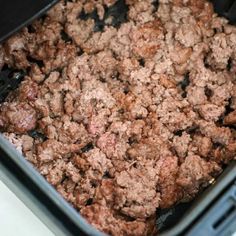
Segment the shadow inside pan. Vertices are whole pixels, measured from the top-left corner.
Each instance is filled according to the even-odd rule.
[[[157,219],[156,223],[159,234],[160,233],[171,228],[178,223],[179,220],[183,218],[183,216],[187,211],[193,205],[193,201],[185,203],[181,203],[171,208],[167,209],[158,209],[157,212]]]

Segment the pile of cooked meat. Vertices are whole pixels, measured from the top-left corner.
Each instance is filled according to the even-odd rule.
[[[62,0],[44,16],[9,39],[0,46],[0,68],[6,66],[23,71],[27,74],[19,87],[11,93],[0,106],[0,130],[62,196],[69,202],[96,228],[111,235],[143,236],[155,234],[156,208],[168,208],[178,203],[191,200],[199,191],[205,187],[222,171],[222,167],[236,156],[236,27],[229,25],[226,19],[218,17],[213,11],[212,4],[204,0],[116,0]]]

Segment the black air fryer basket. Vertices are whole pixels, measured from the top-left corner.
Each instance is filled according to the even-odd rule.
[[[56,235],[86,235],[99,236],[105,235],[98,231],[86,222],[75,209],[60,196],[56,191],[12,146],[0,134],[0,180],[2,180]],[[164,236],[171,236],[184,235],[193,236],[197,235],[222,236],[232,235],[236,230],[236,162],[232,162],[215,182],[197,197],[193,202],[180,204],[175,207],[170,209],[157,211],[158,218],[157,222],[158,234]],[[25,71],[13,70],[5,65],[0,74],[0,102],[4,101],[10,90],[16,89],[24,77]],[[124,0],[119,0],[112,8],[106,8],[105,19],[113,15],[113,20],[112,25],[117,28],[126,18],[127,7]],[[222,15],[227,17],[233,21],[236,16],[226,3],[227,1],[214,1],[215,7]],[[103,30],[106,21],[100,21],[96,11],[90,14],[82,13],[79,17],[83,19],[92,18],[96,21],[94,30],[97,31]],[[236,4],[232,5],[234,1],[230,1],[230,6],[236,9]],[[158,7],[158,1],[155,1],[155,6]]]

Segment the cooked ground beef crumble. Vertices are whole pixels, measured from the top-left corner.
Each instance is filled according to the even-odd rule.
[[[43,17],[8,40],[0,48],[0,69],[5,64],[13,68],[24,70],[27,74],[17,90],[11,93],[0,107],[0,129],[15,146],[58,191],[68,201],[95,227],[111,235],[143,236],[155,234],[156,208],[169,208],[177,203],[191,200],[196,194],[221,172],[223,166],[236,156],[236,27],[229,25],[226,20],[215,15],[211,4],[204,0],[162,0],[158,2],[153,0],[81,0],[62,0]],[[111,15],[114,7],[123,9],[122,15]]]

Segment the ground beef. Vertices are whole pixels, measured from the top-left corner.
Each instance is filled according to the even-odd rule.
[[[146,220],[146,222],[139,220],[129,221],[125,219],[119,219],[114,212],[111,212],[111,210],[105,206],[102,206],[98,204],[93,204],[93,205],[85,207],[85,208],[81,210],[81,212],[92,225],[101,230],[106,232],[111,235],[119,236],[120,235],[135,235],[139,236],[146,235],[152,235],[155,233],[154,226],[155,223],[152,218],[151,220]],[[101,217],[96,217],[99,215]]]
[[[184,194],[182,200],[183,201],[185,201],[191,199],[199,190],[202,184],[203,185],[208,185],[208,184],[217,173],[220,173],[221,169],[215,162],[207,162],[203,159],[196,155],[188,156],[187,156],[184,162],[180,167],[178,176],[176,180],[177,184],[181,186],[183,190]]]
[[[115,199],[115,208],[117,208],[124,214],[131,217],[135,218],[144,219],[151,216],[155,214],[155,210],[159,205],[160,196],[158,192],[156,192],[156,186],[158,179],[158,174],[159,170],[148,163],[148,166],[139,166],[139,162],[135,162],[129,171],[123,171],[116,175],[115,183],[116,183],[114,191],[116,196]],[[146,174],[144,178],[144,173]]]
[[[31,130],[35,128],[36,127],[37,117],[36,110],[35,112],[34,108],[25,101],[26,102],[21,102],[3,103],[0,107],[0,128],[4,131],[12,132],[21,134]]]
[[[236,123],[236,111],[234,111],[230,113],[226,116],[225,116],[224,120],[224,124],[229,125],[235,125]]]
[[[228,24],[226,20],[214,14],[212,4],[204,0],[197,1],[161,0],[157,1],[151,0],[108,0],[70,1],[62,0],[43,17],[10,38],[0,46],[0,68],[8,67],[23,70],[26,76],[17,89],[11,93],[0,106],[0,130],[4,135],[47,180],[69,202],[95,227],[110,235],[142,236],[155,234],[156,209],[172,207],[180,202],[191,200],[196,194],[209,184],[236,155],[236,84],[235,80],[236,64],[236,27]],[[115,14],[114,9],[122,5],[123,13]]]
[[[182,196],[182,190],[176,183],[177,174],[178,168],[178,160],[176,156],[168,156],[164,158],[161,158],[160,163],[158,163],[160,166],[160,172],[159,177],[158,188],[161,194],[160,205],[161,208],[167,208],[171,206],[177,202]]]

